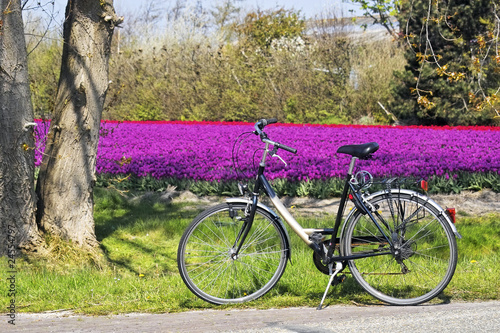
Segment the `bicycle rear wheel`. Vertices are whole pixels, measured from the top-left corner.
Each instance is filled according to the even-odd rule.
[[[374,215],[385,233],[390,239],[392,245],[385,239],[368,215],[363,215],[358,211],[354,213],[347,223],[341,246],[344,255],[384,252],[390,251],[391,254],[364,258],[349,261],[349,267],[352,274],[359,284],[370,294],[380,300],[393,305],[415,305],[429,301],[443,291],[451,280],[455,271],[457,260],[457,247],[455,237],[447,221],[436,208],[417,194],[401,193],[395,190],[391,195],[385,193],[373,198],[370,202],[376,209]]]
[[[239,253],[235,255],[235,241],[240,233],[245,219],[246,204],[229,204],[225,203],[214,207],[201,213],[188,227],[181,239],[178,250],[178,266],[182,279],[190,290],[201,299],[214,304],[239,303],[256,299],[267,293],[278,281],[286,268],[288,245],[284,231],[278,221],[274,220],[271,215],[262,209],[258,208],[251,228],[245,241]]]

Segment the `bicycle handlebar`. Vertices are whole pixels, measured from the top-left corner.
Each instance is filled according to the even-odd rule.
[[[279,121],[275,118],[272,118],[268,119],[263,119],[261,120],[264,126],[275,123],[276,123]]]
[[[282,149],[295,154],[297,153],[297,149],[284,145],[283,144],[275,143],[275,146],[280,149]]]
[[[282,149],[295,154],[297,153],[297,149],[288,146],[272,141],[268,138],[266,133],[263,132],[264,127],[270,124],[277,123],[277,119],[276,118],[272,118],[270,119],[262,119],[257,122],[254,127],[255,127],[256,132],[255,134],[259,135],[262,141],[263,142],[268,143],[274,146],[279,149]]]
[[[262,134],[261,133],[264,127],[270,124],[277,123],[277,119],[276,118],[273,118],[269,119],[262,119],[258,121],[255,125],[255,127],[258,132],[258,134]]]

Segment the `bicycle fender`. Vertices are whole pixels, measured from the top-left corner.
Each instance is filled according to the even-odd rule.
[[[399,193],[408,195],[412,197],[417,197],[422,200],[428,203],[435,208],[438,212],[438,216],[443,216],[452,230],[455,235],[460,240],[462,237],[446,212],[442,207],[433,200],[427,196],[423,194],[416,192],[412,190],[402,189],[391,189],[392,193],[397,195]],[[366,201],[370,201],[374,199],[378,196],[386,195],[389,192],[386,190],[381,190],[370,195],[364,198]],[[347,217],[345,221],[348,221],[351,216],[357,209],[353,209]],[[343,235],[344,230],[346,226],[346,222],[344,224],[341,235]]]
[[[257,203],[257,207],[262,209],[271,215],[273,219],[277,222],[278,222],[278,225],[282,230],[285,235],[286,244],[285,244],[287,251],[287,259],[291,261],[291,248],[290,243],[291,245],[290,237],[284,224],[280,217],[270,208],[266,206],[261,203]],[[246,205],[250,203],[251,205],[253,200],[241,198],[228,198],[225,200],[227,203],[238,204],[242,204]]]

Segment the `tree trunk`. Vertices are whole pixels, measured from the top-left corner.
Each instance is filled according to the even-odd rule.
[[[33,124],[33,110],[31,101],[27,67],[27,57],[20,1],[0,0],[0,255],[16,256],[18,249],[35,250],[40,243],[40,238],[35,220],[34,165],[34,147]]]
[[[38,201],[37,220],[41,229],[49,233],[74,242],[84,247],[97,245],[94,229],[93,210],[93,188],[95,181],[96,156],[102,111],[108,84],[108,62],[113,31],[118,20],[114,11],[112,0],[69,0],[66,9],[66,19],[64,23],[64,43],[60,78],[55,108],[46,142],[46,148],[40,171],[37,187]]]

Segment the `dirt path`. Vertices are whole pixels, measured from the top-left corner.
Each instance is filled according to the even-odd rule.
[[[444,208],[455,208],[457,212],[458,216],[475,216],[496,213],[500,214],[500,193],[495,193],[488,189],[476,192],[464,192],[454,195],[435,195],[429,196],[435,201]],[[322,200],[311,198],[306,198],[284,197],[282,200],[286,207],[291,207],[292,214],[294,210],[299,213],[328,214],[336,214],[340,200],[339,198],[326,199]],[[216,203],[224,201],[224,198],[216,197],[204,197],[200,198],[188,191],[182,192],[173,192],[168,197],[174,202],[193,202],[207,207]]]

